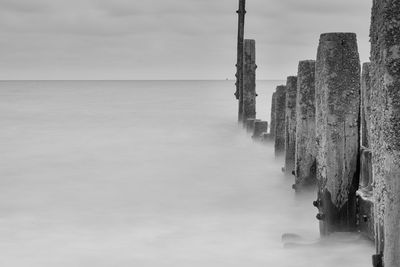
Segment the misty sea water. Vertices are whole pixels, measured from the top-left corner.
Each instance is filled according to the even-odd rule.
[[[315,195],[296,197],[291,189],[292,180],[284,177],[280,170],[284,163],[274,158],[272,145],[264,146],[253,142],[248,134],[237,125],[237,103],[234,97],[234,82],[230,81],[2,81],[0,85],[0,266],[13,267],[108,267],[112,266],[121,267],[237,267],[298,266],[302,267],[369,266],[374,247],[368,242],[353,235],[340,235],[315,245],[319,237],[316,210],[311,203]],[[258,96],[258,118],[269,120],[271,95],[279,81],[259,81],[257,85]],[[284,247],[280,237],[285,233],[296,233],[305,237],[304,246]]]

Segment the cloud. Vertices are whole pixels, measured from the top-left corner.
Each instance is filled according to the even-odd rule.
[[[0,78],[9,79],[20,77],[22,72],[26,78],[80,78],[120,78],[123,72],[125,79],[136,78],[173,78],[222,78],[233,77],[236,51],[237,17],[235,12],[238,5],[237,0],[148,0],[144,1],[116,0],[0,0],[0,48],[3,55],[0,64]],[[326,31],[353,31],[358,32],[363,58],[367,58],[369,50],[368,38],[370,3],[364,0],[339,0],[335,1],[319,0],[273,0],[269,1],[247,1],[246,37],[257,39],[258,78],[280,78],[295,70],[299,59],[314,57],[319,34]],[[275,56],[285,54],[285,58]]]
[[[46,11],[46,6],[43,2],[37,1],[30,1],[10,0],[0,0],[0,10],[8,12],[24,13],[28,14],[33,13],[41,13]]]

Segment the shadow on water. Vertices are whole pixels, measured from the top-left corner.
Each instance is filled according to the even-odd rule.
[[[356,235],[340,234],[321,241],[318,234],[317,212],[312,205],[314,194],[296,197],[291,188],[293,181],[284,177],[281,171],[282,162],[274,159],[272,146],[263,146],[252,142],[250,137],[236,125],[236,109],[231,82],[0,82],[0,118],[3,128],[0,134],[1,153],[0,206],[0,261],[3,266],[97,266],[212,266],[298,266],[303,267],[368,266],[373,249],[369,243]],[[276,82],[260,82],[257,89],[260,97],[259,116],[269,118],[268,103]]]

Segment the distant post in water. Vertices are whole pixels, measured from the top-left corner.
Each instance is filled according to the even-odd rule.
[[[244,54],[243,79],[243,113],[242,117],[243,121],[245,121],[250,118],[256,118],[256,68],[257,68],[255,60],[256,56],[255,45],[255,40],[251,40],[245,39]]]
[[[275,95],[276,96],[275,107],[275,135],[274,133],[275,139],[275,155],[276,157],[280,157],[284,155],[285,149],[285,122],[286,100],[286,86],[282,85],[277,87]]]
[[[305,61],[300,61],[298,67],[297,93],[296,116],[296,144],[295,167],[295,185],[294,187],[296,191],[301,191],[315,185],[316,183],[316,165],[315,124],[315,60],[307,60]]]
[[[252,138],[255,140],[261,140],[262,137],[264,133],[267,133],[268,129],[268,122],[266,121],[256,120],[254,124],[254,128]]]
[[[319,199],[317,202],[320,213],[316,216],[320,221],[320,229],[322,236],[337,231],[354,231],[356,227],[356,193],[359,182],[359,134],[360,130],[359,121],[360,97],[360,62],[357,44],[356,33],[327,33],[321,35],[318,49],[316,65],[316,133],[317,155],[317,178]]]
[[[236,75],[236,90],[235,95],[238,100],[238,108],[239,106],[238,115],[238,119],[240,123],[242,121],[243,105],[243,63],[244,41],[244,34],[245,16],[246,12],[245,7],[246,0],[239,0],[239,7],[237,11],[238,17],[238,29],[237,52]]]
[[[371,139],[373,164],[374,194],[376,209],[376,219],[384,228],[384,252],[382,247],[377,248],[377,254],[383,253],[383,266],[388,267],[400,266],[400,229],[399,225],[400,219],[400,16],[400,4],[398,0],[374,0],[372,10],[371,39],[371,77],[372,103],[371,116],[372,132]],[[379,262],[379,258],[374,259]]]
[[[243,121],[244,127],[248,133],[253,133],[255,125],[255,123],[260,120],[258,120],[254,118],[250,118],[246,119],[246,121]]]
[[[287,78],[286,91],[286,103],[285,126],[285,175],[291,175],[295,170],[295,160],[296,138],[296,110],[297,88],[297,76],[291,76]]]
[[[274,92],[272,96],[271,107],[271,114],[270,125],[269,138],[273,141],[275,138],[275,115],[276,97],[276,93]]]

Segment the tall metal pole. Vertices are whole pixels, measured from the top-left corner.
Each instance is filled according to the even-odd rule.
[[[237,59],[236,70],[237,68],[236,77],[236,91],[235,95],[239,102],[239,111],[238,116],[240,121],[242,120],[243,108],[243,62],[244,40],[244,35],[245,13],[246,15],[245,4],[246,0],[239,0],[239,8],[237,12],[239,18],[238,21],[238,31],[237,54]]]

